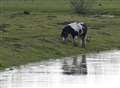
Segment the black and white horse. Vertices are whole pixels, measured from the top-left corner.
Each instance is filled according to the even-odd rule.
[[[87,29],[88,29],[86,24],[82,22],[81,23],[79,22],[74,22],[70,23],[64,26],[64,27],[61,33],[62,40],[63,40],[65,44],[69,34],[72,36],[73,41],[73,45],[76,46],[76,44],[77,46],[76,41],[79,36],[81,40],[81,44],[82,48],[85,48],[86,37],[87,33]]]

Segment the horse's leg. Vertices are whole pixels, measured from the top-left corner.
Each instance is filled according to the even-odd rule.
[[[64,36],[62,39],[65,44],[67,39],[65,37]]]
[[[78,36],[72,36],[73,40],[73,46],[77,46],[77,42]]]
[[[84,48],[85,48],[86,42],[86,38],[85,37],[87,36],[83,35],[81,37],[81,47]]]
[[[65,43],[66,45],[67,41],[68,33],[67,33],[62,37],[63,43]]]

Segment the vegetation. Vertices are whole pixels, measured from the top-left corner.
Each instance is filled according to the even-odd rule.
[[[102,5],[99,9],[97,6],[95,10],[97,14],[92,15],[84,15],[86,16],[75,14],[71,9],[69,3],[63,0],[32,0],[34,1],[26,0],[0,0],[0,69],[4,68],[28,63],[29,62],[38,61],[47,59],[52,58],[56,58],[61,57],[78,54],[90,52],[94,52],[104,50],[115,49],[120,49],[120,28],[119,30],[120,24],[120,9],[119,5],[120,1],[118,0],[111,0],[101,1]],[[73,47],[71,41],[68,42],[67,45],[63,44],[60,39],[60,33],[64,23],[70,21],[82,21],[87,23],[89,28],[88,34],[87,45],[86,49],[80,48],[79,46],[77,47]],[[111,15],[98,15],[99,13],[103,13],[104,11],[104,14],[110,14]],[[27,10],[30,14],[23,13]]]
[[[73,7],[75,11],[76,12],[82,14],[87,14],[91,11],[89,10],[93,10],[97,5],[97,0],[68,0]]]

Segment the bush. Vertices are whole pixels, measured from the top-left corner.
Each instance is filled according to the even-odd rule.
[[[88,13],[89,13],[89,11],[93,10],[93,9],[96,5],[97,4],[97,0],[68,0],[72,6],[75,11],[75,12],[83,14]]]

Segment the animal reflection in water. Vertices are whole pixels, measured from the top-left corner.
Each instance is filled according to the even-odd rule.
[[[87,69],[86,56],[84,55],[81,56],[83,57],[79,60],[77,57],[73,57],[72,61],[70,61],[64,60],[63,67],[62,66],[63,72],[63,74],[72,75],[73,75],[77,74],[75,75],[79,74],[83,75],[87,75]]]

